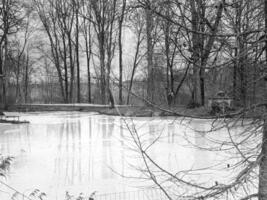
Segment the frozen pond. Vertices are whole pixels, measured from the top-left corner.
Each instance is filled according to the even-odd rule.
[[[57,113],[36,113],[20,114],[22,119],[28,120],[31,124],[13,125],[0,125],[0,152],[4,155],[10,155],[15,157],[6,180],[1,178],[4,182],[23,193],[28,194],[37,188],[45,193],[52,199],[63,199],[66,191],[77,196],[81,192],[87,195],[94,191],[99,195],[109,193],[119,193],[139,190],[146,186],[152,185],[152,183],[143,179],[138,179],[134,177],[142,177],[141,172],[137,170],[144,166],[141,158],[136,151],[126,124],[130,127],[134,126],[145,145],[157,141],[149,150],[150,156],[154,159],[164,168],[174,173],[191,169],[203,169],[193,175],[198,180],[213,185],[215,180],[221,183],[228,181],[237,169],[229,168],[231,164],[239,160],[238,153],[231,148],[222,152],[218,151],[218,145],[221,149],[228,148],[226,141],[229,141],[229,134],[225,129],[221,129],[212,134],[200,132],[194,130],[210,130],[211,120],[184,120],[172,118],[140,118],[123,120],[119,117],[106,116],[86,113],[55,112]],[[0,200],[10,199],[14,192],[5,186],[0,184]],[[214,146],[214,151],[206,150]],[[213,166],[214,170],[204,169]],[[248,146],[251,144],[243,144]]]

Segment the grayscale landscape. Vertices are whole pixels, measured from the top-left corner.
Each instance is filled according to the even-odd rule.
[[[0,200],[255,200],[267,200],[267,0],[61,0],[0,0]]]

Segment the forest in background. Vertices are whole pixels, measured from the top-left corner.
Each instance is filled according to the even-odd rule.
[[[110,89],[118,104],[140,104],[142,98],[156,104],[165,105],[189,105],[193,107],[203,106],[207,104],[207,100],[221,90],[234,100],[234,105],[239,107],[250,106],[263,100],[264,88],[264,78],[266,74],[266,57],[264,53],[266,44],[265,35],[265,21],[264,2],[260,0],[251,1],[239,0],[225,0],[221,1],[205,0],[180,1],[176,0],[159,1],[147,0],[102,0],[98,1],[72,0],[65,1],[61,0],[27,0],[23,1],[13,0],[3,0],[1,4],[0,48],[0,57],[1,99],[2,105],[14,103],[87,103],[108,104]]]

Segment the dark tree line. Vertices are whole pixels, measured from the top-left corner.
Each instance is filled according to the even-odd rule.
[[[5,91],[8,83],[12,78],[7,76],[4,82],[5,67],[8,55],[19,67],[21,58],[25,56],[30,44],[34,42],[30,51],[37,51],[37,55],[28,56],[30,63],[35,63],[35,69],[45,76],[52,76],[53,82],[58,84],[58,95],[62,102],[92,102],[106,104],[109,100],[108,90],[112,89],[119,104],[131,104],[131,92],[135,93],[142,89],[143,97],[154,103],[166,104],[176,106],[185,97],[192,107],[205,106],[209,97],[219,90],[226,90],[229,96],[233,98],[236,106],[248,106],[259,101],[263,83],[259,78],[265,72],[262,64],[264,60],[264,21],[263,2],[259,0],[251,2],[241,0],[221,1],[216,2],[204,0],[193,1],[159,1],[147,0],[133,1],[127,0],[91,1],[74,0],[64,1],[48,1],[36,0],[26,3],[10,0],[2,1],[1,23],[1,59],[2,101],[8,96]],[[15,74],[16,92],[15,98],[17,102],[21,102],[20,94],[19,89],[23,79],[27,79],[31,77],[22,78],[17,66]],[[48,74],[34,61],[48,56],[51,73]],[[44,37],[34,41],[30,39],[40,34]],[[29,9],[35,20],[28,20]],[[130,56],[125,53],[131,45],[132,51]],[[15,56],[13,48],[20,48]],[[82,84],[86,82],[86,91]],[[159,94],[165,94],[162,99]],[[94,99],[98,92],[98,99]],[[37,24],[37,28],[32,28]]]

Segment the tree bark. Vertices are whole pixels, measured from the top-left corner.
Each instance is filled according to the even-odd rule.
[[[170,23],[171,22],[167,21],[163,23],[165,23],[164,33],[165,45],[166,67],[167,65],[166,72],[166,94],[168,101],[168,105],[170,106],[172,102],[172,95],[170,95],[171,93],[174,94],[174,76],[172,67],[170,59]],[[166,15],[169,19],[170,18],[169,5],[170,2],[168,1],[167,9],[166,11]],[[168,98],[170,97],[171,99]]]
[[[199,54],[200,54],[198,45],[199,41],[199,38],[197,33],[198,29],[198,25],[199,21],[198,14],[196,8],[195,0],[190,0],[191,14],[192,26],[192,30],[194,31],[192,34],[192,52],[193,72],[193,86],[192,103],[194,103],[196,105],[200,104],[200,98],[199,79],[200,81],[199,74],[199,66],[200,68],[199,59]]]
[[[111,68],[111,64],[114,54],[115,47],[114,36],[114,31],[113,27],[115,18],[116,16],[116,12],[117,0],[110,1],[98,0],[99,1],[93,0],[95,1],[91,1],[93,19],[95,20],[93,23],[97,36],[98,44],[99,55],[100,71],[100,88],[101,104],[106,104],[107,103],[110,78]]]
[[[138,63],[137,59],[138,60],[139,51],[141,42],[141,33],[142,29],[140,29],[139,33],[138,31],[138,36],[136,48],[134,60],[133,65],[133,67],[131,75],[130,84],[128,90],[127,101],[127,105],[129,105],[131,90],[132,90],[132,86],[135,73]]]
[[[101,102],[102,104],[106,104],[106,78],[105,61],[105,50],[104,45],[105,35],[104,31],[101,31],[99,34],[99,45],[100,63],[100,86]]]
[[[153,102],[154,94],[154,75],[153,70],[154,72],[153,59],[153,46],[152,35],[153,27],[152,16],[152,12],[149,8],[145,10],[146,14],[146,27],[147,45],[147,84],[147,97],[150,102]]]
[[[27,103],[28,103],[28,93],[29,77],[29,52],[27,52],[26,60],[25,71],[25,76],[24,91],[24,102]]]
[[[112,5],[112,6],[109,11],[111,11],[110,12],[108,16],[109,20],[107,34],[107,40],[106,44],[107,48],[107,61],[106,68],[107,66],[106,80],[106,95],[108,95],[108,96],[105,98],[110,100],[109,96],[109,91],[111,88],[110,80],[111,68],[112,60],[114,56],[115,47],[114,30],[114,25],[116,14],[116,10],[117,0],[113,0]]]
[[[53,10],[51,10],[50,15],[48,16],[47,17],[44,13],[46,12],[42,3],[35,1],[35,5],[37,9],[38,14],[41,21],[47,34],[50,44],[51,52],[55,67],[57,71],[58,79],[60,87],[63,100],[66,103],[68,103],[68,90],[64,90],[66,89],[66,84],[64,88],[64,74],[61,68],[60,57],[59,43],[59,39],[57,34],[58,28],[57,30],[56,20],[55,22],[56,17],[54,15]],[[50,17],[51,21],[48,21]],[[68,49],[65,46],[64,49]],[[65,67],[67,66],[64,63]],[[51,8],[51,9],[55,9],[53,8],[55,7]],[[65,41],[64,38],[63,41]],[[67,80],[66,78],[65,81]]]
[[[76,50],[75,48],[76,52],[76,59],[77,75],[77,102],[80,103],[81,101],[81,96],[80,79],[80,71],[79,54],[79,9],[78,0],[76,4],[75,2],[75,10],[76,26],[76,46],[75,44]]]
[[[122,78],[123,74],[123,64],[122,55],[123,51],[122,40],[122,27],[124,19],[125,10],[126,4],[126,0],[123,0],[122,10],[121,15],[119,19],[119,40],[118,38],[119,42],[119,104],[122,105],[123,103],[122,91],[123,87],[122,83],[123,77]]]
[[[200,10],[198,12],[196,8],[195,0],[191,0],[192,24],[192,30],[194,31],[192,37],[192,43],[193,43],[192,47],[193,55],[192,53],[194,79],[193,86],[193,103],[198,104],[205,105],[205,87],[204,83],[205,77],[205,70],[209,56],[213,46],[220,21],[221,21],[223,11],[225,4],[225,0],[221,1],[217,9],[215,20],[213,25],[209,24],[210,31],[210,35],[207,39],[206,45],[203,44],[205,39],[203,34],[198,34],[197,32],[199,29],[198,27],[200,26],[200,32],[204,32],[205,28],[202,26],[204,22],[205,14],[205,5],[202,1],[198,2]],[[200,17],[198,16],[201,12]]]
[[[4,77],[3,62],[3,54],[1,48],[0,51],[0,86],[1,84],[0,90],[0,94],[1,108],[4,108],[5,106],[5,86]]]
[[[20,83],[19,78],[20,80],[19,76],[20,78],[20,63],[21,65],[20,60],[20,59],[18,56],[16,64],[16,74],[15,72],[16,80],[16,92],[15,99],[17,103],[20,95],[19,92],[20,94],[20,86],[19,81]]]
[[[62,33],[63,45],[63,56],[64,70],[64,74],[65,90],[65,95],[68,102],[69,96],[69,91],[68,93],[69,88],[68,79],[68,73],[67,58],[67,53],[66,42],[66,38],[65,33]]]
[[[264,121],[263,130],[261,156],[262,156],[259,167],[259,186],[258,188],[259,200],[266,200],[267,198],[267,117],[265,114],[264,116]],[[264,5],[265,25],[265,37],[267,37],[267,0],[264,0]],[[265,76],[265,91],[264,98],[266,102],[267,96],[267,80]],[[265,48],[265,65],[267,65],[267,48]],[[267,47],[267,40],[265,40],[265,47]],[[265,113],[267,112],[267,106],[265,106]]]
[[[233,66],[234,64],[233,69],[233,98],[234,104],[236,103],[237,99],[237,69],[238,65],[237,56],[237,49],[235,46],[234,51],[234,61]]]
[[[90,68],[91,52],[91,34],[91,22],[88,23],[90,24],[86,24],[85,20],[84,22],[84,35],[85,41],[86,55],[87,71],[87,87],[88,99],[88,103],[90,103],[92,102],[91,97],[91,79]]]
[[[68,103],[73,102],[73,97],[74,81],[75,72],[74,69],[73,55],[72,44],[72,36],[70,31],[68,31],[68,40],[69,52],[70,72],[70,82],[69,95],[69,99]]]
[[[106,36],[105,28],[106,22],[104,19],[106,11],[105,4],[103,0],[99,1],[91,1],[92,10],[92,14],[95,18],[95,22],[93,23],[94,27],[95,30],[97,34],[98,46],[99,55],[100,73],[99,79],[100,85],[100,92],[101,104],[106,104],[106,71],[105,56],[106,50],[105,46]]]
[[[3,70],[3,75],[4,73],[3,82],[3,102],[4,108],[5,108],[7,104],[6,93],[6,77],[5,70],[7,62],[8,48],[8,40],[7,35],[5,35],[4,46],[4,55]]]

